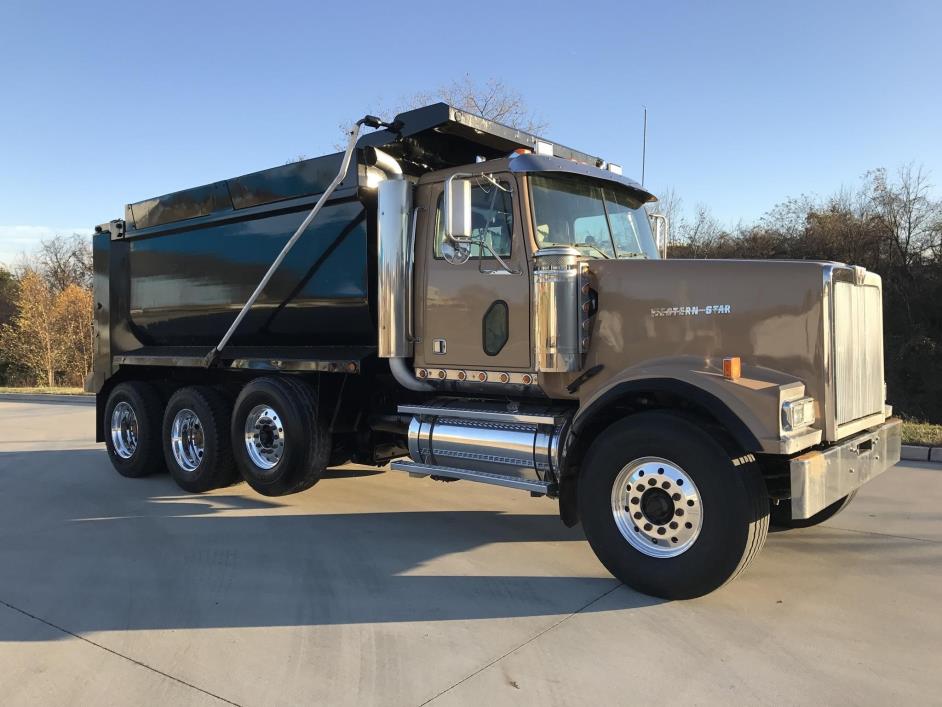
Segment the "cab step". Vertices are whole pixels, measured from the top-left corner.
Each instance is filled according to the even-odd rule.
[[[512,488],[528,491],[532,494],[552,496],[556,495],[557,485],[553,482],[513,477],[480,471],[424,464],[419,464],[413,461],[406,459],[392,461],[389,469],[406,472],[415,477],[421,477],[432,476],[466,480]]]

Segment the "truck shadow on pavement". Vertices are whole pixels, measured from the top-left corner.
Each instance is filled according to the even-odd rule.
[[[85,450],[0,453],[0,607],[14,608],[74,633],[120,630],[336,625],[381,622],[412,622],[565,615],[583,609],[619,585],[593,559],[589,550],[572,547],[585,541],[580,529],[566,529],[554,514],[523,514],[484,510],[322,513],[319,508],[356,508],[354,492],[318,504],[316,494],[342,478],[379,471],[332,470],[300,508],[251,494],[244,485],[206,495],[183,495],[166,475],[127,481],[116,476],[102,450]],[[46,640],[48,633],[12,629],[24,622],[0,621],[0,641]],[[623,589],[615,608],[641,608],[660,601]],[[377,507],[376,496],[364,507]]]

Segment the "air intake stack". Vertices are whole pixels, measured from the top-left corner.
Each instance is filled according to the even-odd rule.
[[[535,253],[533,276],[534,280],[533,297],[536,369],[540,372],[578,372],[582,367],[587,340],[583,335],[584,323],[587,318],[586,298],[583,292],[586,268],[577,249],[567,246],[559,246],[540,249]]]

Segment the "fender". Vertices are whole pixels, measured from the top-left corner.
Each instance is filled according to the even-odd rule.
[[[603,410],[618,400],[628,397],[657,394],[667,394],[674,398],[683,400],[706,412],[725,428],[741,448],[748,452],[762,451],[762,444],[754,433],[722,400],[706,390],[686,382],[670,378],[642,378],[614,384],[595,397],[589,405],[578,412],[573,422],[571,430],[576,437]]]
[[[724,378],[721,371],[704,366],[704,362],[684,358],[660,361],[656,364],[623,371],[617,377],[601,380],[602,376],[591,379],[581,391],[580,409],[573,419],[573,432],[588,427],[599,413],[623,397],[658,395],[691,406],[715,420],[726,429],[745,453],[791,454],[820,442],[821,431],[813,428],[796,435],[784,436],[781,426],[781,406],[787,400],[796,399],[806,394],[804,382],[782,372],[758,366],[743,365],[741,378],[734,380]]]

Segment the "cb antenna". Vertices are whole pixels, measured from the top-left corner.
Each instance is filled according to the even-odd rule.
[[[646,106],[643,105],[643,129],[642,152],[641,186],[644,186],[645,176],[646,146],[647,111]]]

